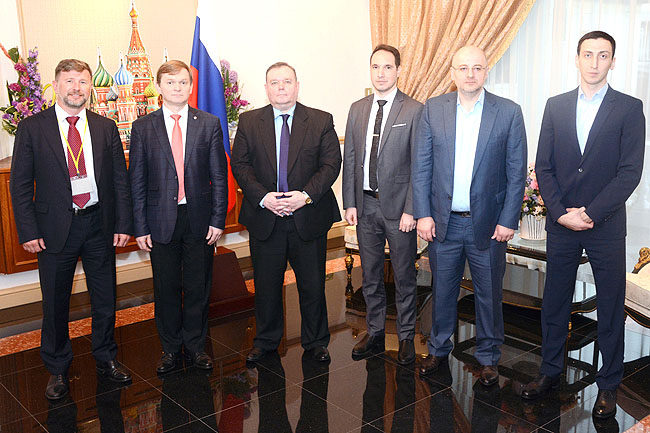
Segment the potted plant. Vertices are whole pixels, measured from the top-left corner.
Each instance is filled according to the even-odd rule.
[[[521,207],[520,228],[520,235],[522,239],[535,240],[542,240],[546,239],[546,233],[545,226],[547,209],[540,193],[535,171],[534,163],[530,162],[528,166],[528,173],[526,179],[523,202]]]

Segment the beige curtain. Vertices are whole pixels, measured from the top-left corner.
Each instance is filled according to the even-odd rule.
[[[451,91],[453,85],[449,72],[453,54],[464,45],[475,45],[483,49],[487,56],[489,66],[493,66],[508,48],[512,40],[534,4],[535,0],[370,0],[370,16],[371,34],[373,46],[382,43],[390,44],[398,48],[401,54],[401,71],[398,83],[401,90],[422,102],[431,97]]]

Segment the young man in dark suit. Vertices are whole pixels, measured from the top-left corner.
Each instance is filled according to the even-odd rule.
[[[333,222],[340,220],[338,205],[331,187],[338,175],[341,163],[340,145],[334,128],[331,114],[305,106],[297,102],[299,86],[294,68],[283,62],[272,65],[267,69],[265,86],[270,105],[241,114],[233,149],[232,162],[233,174],[245,194],[239,220],[249,231],[255,283],[255,311],[257,331],[253,348],[246,359],[256,362],[278,347],[284,331],[282,287],[288,259],[296,275],[302,320],[301,325],[302,345],[309,357],[322,361],[330,360],[328,349],[329,335],[325,293],[325,266],[327,233]]]
[[[51,374],[46,390],[46,397],[51,400],[63,399],[69,392],[68,369],[73,357],[68,331],[69,303],[76,263],[81,257],[91,302],[93,355],[96,361],[97,371],[115,382],[129,382],[132,376],[116,361],[117,347],[114,338],[116,284],[114,247],[126,245],[132,230],[132,208],[124,155],[115,122],[84,109],[92,88],[90,68],[87,63],[73,59],[64,59],[57,65],[53,85],[57,100],[53,107],[21,121],[18,127],[13,155],[10,185],[14,214],[19,240],[26,251],[37,254],[43,305],[43,320],[41,338],[41,355],[46,367]]]
[[[595,418],[608,418],[616,413],[616,390],[623,376],[624,336],[626,201],[640,181],[643,165],[645,133],[645,120],[641,101],[612,89],[607,83],[607,74],[615,65],[615,42],[612,36],[602,31],[594,31],[586,34],[579,40],[575,62],[580,72],[579,88],[549,99],[544,113],[537,152],[536,171],[541,194],[547,208],[547,266],[542,308],[542,363],[539,374],[522,392],[523,399],[536,399],[558,385],[563,368],[564,354],[577,269],[584,249],[587,253],[594,276],[597,295],[598,325],[598,346],[602,356],[602,366],[596,376],[599,391],[592,413]]]
[[[346,222],[356,227],[363,272],[363,292],[366,305],[367,333],[353,349],[353,357],[363,357],[371,353],[385,350],[386,295],[383,281],[384,275],[385,242],[389,242],[391,261],[395,276],[395,300],[398,313],[397,328],[399,342],[398,359],[399,364],[409,364],[415,360],[414,342],[416,315],[416,277],[415,260],[417,245],[416,223],[413,217],[411,178],[411,158],[414,150],[415,134],[422,111],[422,104],[401,92],[397,87],[400,68],[400,52],[390,45],[377,45],[370,58],[370,74],[375,93],[352,104],[348,117],[344,150],[343,179],[343,196]]]
[[[150,252],[154,282],[155,316],[163,353],[156,372],[163,374],[173,370],[179,365],[182,349],[186,359],[201,369],[212,369],[212,359],[204,352],[207,333],[208,305],[212,282],[213,255],[216,242],[223,234],[227,209],[227,172],[222,132],[219,119],[211,114],[189,107],[188,102],[192,87],[192,78],[189,68],[184,62],[173,60],[162,64],[156,75],[157,88],[163,99],[163,107],[134,122],[131,135],[130,164],[129,168],[134,208],[134,234],[140,249]]]

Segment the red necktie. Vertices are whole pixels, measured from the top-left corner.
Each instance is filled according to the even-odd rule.
[[[79,132],[75,126],[80,117],[77,116],[66,117],[69,124],[69,129],[67,139],[69,147],[68,152],[68,163],[69,175],[71,178],[79,176],[83,176],[87,174],[86,169],[84,155],[82,148],[82,141]],[[73,203],[77,205],[79,208],[83,208],[90,199],[90,193],[83,193],[72,196]],[[78,164],[76,167],[74,162],[78,157]]]
[[[178,194],[178,199],[179,203],[185,196],[184,185],[184,169],[183,146],[183,141],[182,132],[179,124],[180,114],[172,114],[171,117],[175,122],[172,133],[172,141],[171,146],[177,174],[179,187]]]

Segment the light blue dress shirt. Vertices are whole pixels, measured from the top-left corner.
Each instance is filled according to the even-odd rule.
[[[295,103],[288,111],[284,113],[280,110],[273,107],[274,122],[275,132],[276,154],[276,171],[279,175],[280,144],[281,138],[281,132],[283,123],[282,114],[289,114],[289,117],[287,121],[290,133],[292,128],[292,123],[296,106]],[[266,194],[259,203],[262,208],[264,208],[263,204],[266,197]],[[278,181],[276,178],[276,192],[277,190],[277,185]]]
[[[583,154],[587,142],[590,130],[606,93],[609,87],[607,82],[599,91],[595,93],[591,100],[588,100],[581,87],[578,88],[578,96],[576,112],[576,126],[577,136],[581,152]]]
[[[461,212],[470,211],[470,190],[475,156],[483,109],[485,94],[485,90],[482,90],[477,101],[469,112],[465,111],[458,97],[457,101],[455,154],[452,202],[452,211]]]

